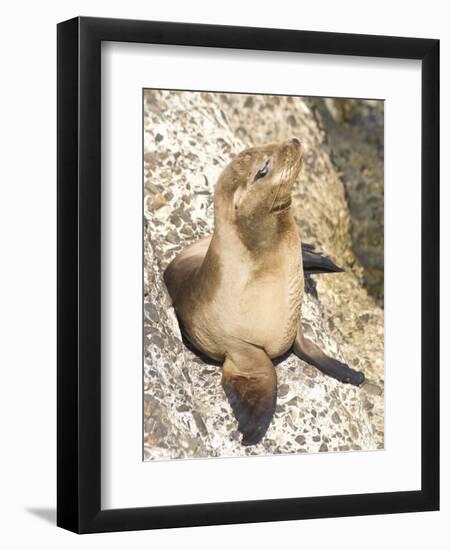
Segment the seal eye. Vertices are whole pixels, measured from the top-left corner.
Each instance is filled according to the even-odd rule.
[[[264,165],[262,169],[259,170],[256,174],[254,178],[254,182],[261,178],[265,177],[268,173],[270,168],[270,162],[271,161],[267,160]]]

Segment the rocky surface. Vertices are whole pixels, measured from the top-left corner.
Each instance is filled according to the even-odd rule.
[[[326,129],[326,147],[335,165],[341,173],[351,217],[351,230],[354,253],[364,268],[363,283],[381,307],[384,307],[384,135],[384,102],[371,100],[310,99],[310,104],[318,118],[318,123]]]
[[[363,450],[384,448],[384,428],[383,312],[364,287],[365,271],[353,253],[351,221],[344,184],[329,156],[326,133],[311,105],[301,98],[156,91],[147,90],[144,95],[144,350],[144,459],[192,458],[287,453]],[[306,293],[302,316],[305,333],[327,352],[365,373],[367,382],[360,388],[343,385],[325,376],[292,354],[277,364],[278,386],[278,406],[273,420],[261,444],[243,448],[230,407],[220,384],[221,366],[206,363],[184,346],[162,277],[165,267],[183,246],[211,233],[213,216],[212,192],[217,177],[232,157],[247,146],[295,137],[300,138],[305,148],[305,165],[293,193],[293,206],[301,237],[330,255],[347,272],[340,274],[314,277],[318,294]]]

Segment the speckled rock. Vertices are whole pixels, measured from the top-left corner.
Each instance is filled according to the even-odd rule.
[[[364,268],[363,275],[363,282],[380,306],[384,307],[384,101],[364,100],[313,99],[308,101],[318,118],[318,123],[326,129],[327,149],[337,169],[341,172],[352,220],[351,229],[354,253]]]
[[[260,454],[370,450],[382,448],[384,444],[384,414],[383,313],[361,283],[365,272],[352,252],[351,221],[343,184],[326,150],[324,133],[309,105],[302,98],[154,91],[148,90],[144,97],[144,460],[156,459],[237,456]],[[293,194],[293,208],[302,238],[329,254],[347,272],[337,275],[315,276],[317,295],[306,293],[302,316],[305,333],[327,352],[365,373],[367,382],[360,388],[343,385],[325,376],[293,355],[278,361],[277,368],[279,389],[276,413],[266,435],[257,446],[242,447],[236,423],[220,383],[222,367],[204,362],[184,345],[162,276],[165,267],[183,246],[211,233],[213,220],[212,192],[218,175],[235,154],[250,145],[283,140],[294,136],[300,138],[305,148],[305,166]]]

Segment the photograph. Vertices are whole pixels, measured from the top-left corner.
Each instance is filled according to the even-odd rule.
[[[6,549],[89,550],[146,547],[164,550],[272,550],[280,546],[318,550],[387,550],[398,540],[410,550],[439,550],[448,544],[450,519],[450,400],[448,396],[450,346],[450,238],[450,184],[450,166],[450,132],[450,37],[445,2],[403,4],[382,0],[367,10],[359,0],[312,2],[141,2],[30,2],[4,3],[2,34],[2,129],[5,135],[2,162],[2,382],[1,547]]]
[[[370,99],[269,95],[213,91],[143,89],[143,460],[148,461],[330,452],[376,451],[384,449],[384,100]]]

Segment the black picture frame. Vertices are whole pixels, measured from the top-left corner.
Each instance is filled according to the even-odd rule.
[[[58,231],[57,392],[57,525],[75,532],[84,533],[270,521],[438,510],[439,506],[439,40],[256,28],[78,17],[59,24],[57,30],[58,52],[58,120],[57,133],[58,155]],[[100,215],[101,210],[100,169],[101,163],[100,130],[101,126],[100,53],[102,41],[128,42],[296,52],[391,58],[417,59],[422,61],[422,198],[421,377],[421,491],[414,491],[216,503],[105,510],[101,510],[101,427],[100,406],[101,384],[101,308]]]

